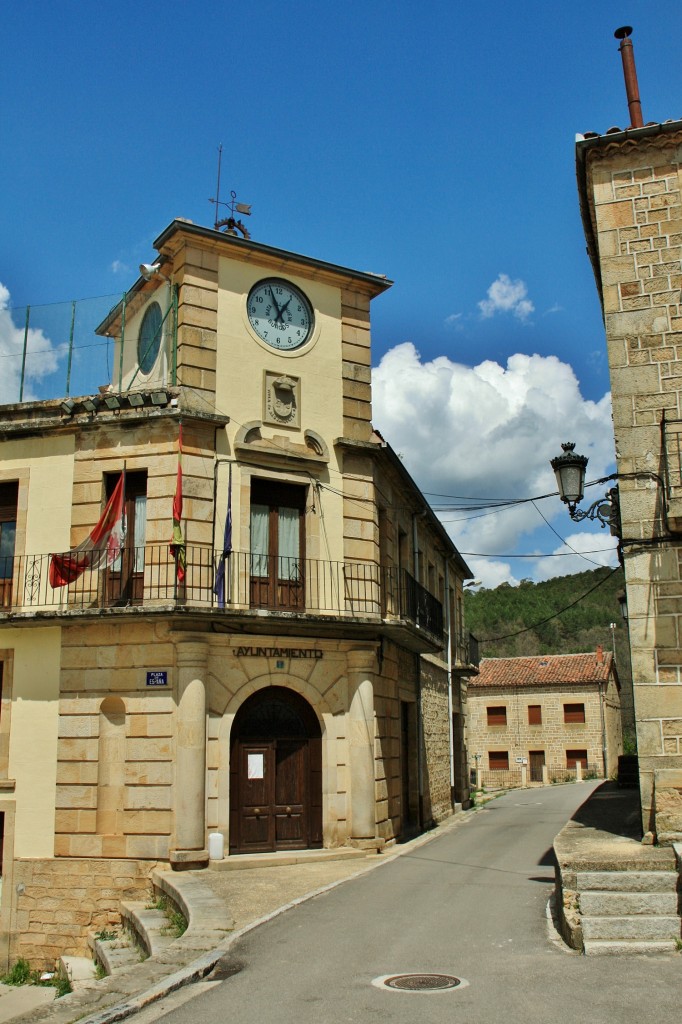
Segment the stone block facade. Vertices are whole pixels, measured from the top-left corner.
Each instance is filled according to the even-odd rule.
[[[159,272],[137,281],[97,330],[115,339],[114,409],[104,401],[38,402],[0,409],[0,480],[17,493],[15,568],[0,609],[0,822],[4,825],[3,886],[0,920],[4,959],[22,955],[41,968],[56,955],[85,953],[87,931],[116,921],[118,901],[143,893],[153,866],[200,867],[208,863],[208,835],[220,831],[230,854],[352,846],[377,849],[442,819],[468,797],[465,744],[467,656],[461,616],[463,580],[471,573],[400,460],[371,426],[369,305],[391,282],[175,220],[156,242]],[[102,528],[103,509],[120,480],[127,523],[123,538],[100,559],[75,548]],[[312,316],[305,342],[280,345],[286,322],[273,294],[288,282],[309,304]],[[142,371],[139,333],[155,303],[168,318],[156,362]],[[253,330],[248,296],[266,296],[272,294],[273,338]],[[182,495],[182,546],[173,554],[169,549],[177,493]],[[54,583],[52,552],[65,553],[70,579]],[[291,398],[273,397],[277,380]]]
[[[147,860],[105,859],[71,858],[67,860],[17,860],[14,865],[12,878],[17,893],[11,919],[0,935],[0,957],[5,963],[24,958],[37,969],[53,970],[55,962],[62,954],[90,956],[87,940],[88,932],[108,929],[121,923],[120,904],[122,900],[142,901],[152,896],[151,874],[156,864]]]
[[[586,236],[603,308],[611,383],[626,584],[644,830],[657,833],[655,787],[664,785],[662,772],[682,766],[682,461],[679,441],[682,427],[682,122],[671,122],[599,136],[589,136],[577,143],[579,193]],[[670,835],[670,820],[663,831]]]
[[[574,767],[579,752],[583,772],[608,777],[615,776],[622,747],[622,735],[619,689],[611,655],[598,652],[592,655],[543,656],[515,658],[482,659],[480,676],[469,683],[467,700],[470,765],[483,771],[494,771],[503,754],[507,755],[508,771],[520,772],[522,766],[526,767],[529,781],[543,782],[542,766],[560,778],[565,770]]]

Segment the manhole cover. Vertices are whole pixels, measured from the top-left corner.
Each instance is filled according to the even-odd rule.
[[[401,974],[399,975],[387,976],[381,979],[383,986],[391,989],[410,992],[426,992],[441,991],[456,988],[462,984],[462,980],[454,976],[441,974]]]

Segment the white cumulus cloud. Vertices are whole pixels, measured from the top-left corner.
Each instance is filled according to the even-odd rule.
[[[10,294],[8,289],[0,282],[0,404],[19,402],[25,328],[23,322],[19,325],[13,320],[13,311],[9,308]],[[25,374],[23,399],[28,400],[35,398],[31,385],[57,370],[59,352],[42,330],[29,327],[27,335]]]
[[[490,286],[487,291],[487,299],[481,301],[477,304],[484,318],[489,318],[498,313],[511,313],[520,320],[525,322],[534,311],[535,307],[531,300],[527,296],[527,285],[521,280],[512,281],[508,274],[500,273],[497,278]]]
[[[589,457],[588,480],[608,475],[614,458],[610,395],[606,394],[597,402],[584,399],[572,367],[554,356],[513,354],[503,366],[488,359],[473,367],[457,363],[442,355],[425,363],[412,343],[406,342],[388,351],[373,372],[373,419],[377,428],[404,460],[405,466],[434,505],[461,506],[438,513],[460,551],[500,556],[497,561],[466,556],[473,571],[489,585],[496,585],[503,573],[510,583],[525,577],[544,578],[550,567],[543,565],[539,576],[532,565],[509,569],[504,556],[515,552],[521,539],[540,527],[550,533],[541,516],[556,524],[561,537],[570,523],[566,510],[557,497],[537,502],[538,510],[529,502],[494,511],[485,508],[467,512],[461,499],[519,499],[555,492],[556,482],[548,461],[561,452],[561,442],[574,440],[577,450]],[[573,559],[548,559],[554,567],[550,575],[572,572],[561,563],[573,563]]]

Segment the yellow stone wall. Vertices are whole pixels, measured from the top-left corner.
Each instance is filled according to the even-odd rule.
[[[604,144],[586,150],[587,193],[601,274],[612,396],[625,557],[625,566],[644,829],[655,829],[653,793],[654,772],[682,766],[682,498],[678,436],[682,428],[682,204],[682,132],[661,133],[652,137],[622,143]]]
[[[587,749],[588,766],[602,775],[602,723],[600,711],[600,699],[597,687],[571,686],[548,689],[537,688],[509,689],[482,686],[480,690],[470,684],[468,690],[468,742],[471,764],[475,766],[475,754],[482,754],[478,767],[488,771],[488,751],[509,751],[509,769],[517,769],[516,757],[529,757],[529,752],[543,750],[548,768],[566,769],[566,751],[570,749]],[[616,772],[618,755],[622,752],[619,694],[614,681],[610,681],[604,693],[604,729],[607,747],[607,777]],[[564,723],[564,703],[585,703],[585,723]],[[505,706],[507,710],[507,721],[505,726],[487,726],[487,707]],[[541,705],[542,724],[528,725],[528,705]]]

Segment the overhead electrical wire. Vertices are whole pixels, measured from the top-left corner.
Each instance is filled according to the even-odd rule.
[[[618,566],[607,575],[600,580],[596,585],[592,587],[578,598],[558,611],[529,626],[502,636],[489,638],[478,638],[479,645],[497,642],[514,637],[535,629],[544,624],[558,617],[575,606],[600,587],[612,577],[617,572],[622,568]],[[605,568],[603,565],[599,568]]]

